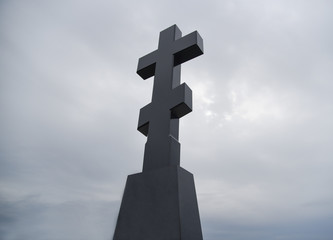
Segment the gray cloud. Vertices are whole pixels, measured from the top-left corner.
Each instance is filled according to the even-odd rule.
[[[195,111],[181,120],[180,139],[182,146],[182,166],[194,173],[205,239],[332,239],[333,193],[331,189],[333,164],[332,159],[332,123],[333,118],[332,95],[333,56],[331,22],[332,3],[328,1],[196,1],[168,2],[146,1],[104,1],[86,2],[72,0],[63,2],[23,1],[3,1],[0,5],[0,92],[1,123],[0,152],[1,239],[111,239],[127,174],[141,172],[145,137],[136,130],[139,109],[150,101],[153,78],[143,81],[135,73],[138,58],[157,48],[158,32],[177,22],[184,35],[198,29],[204,40],[206,54],[183,65],[181,78],[193,89]]]

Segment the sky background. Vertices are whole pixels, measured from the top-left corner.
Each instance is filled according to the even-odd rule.
[[[159,32],[176,23],[184,35],[197,30],[204,40],[205,54],[182,65],[182,81],[187,83],[193,91],[193,112],[182,118],[180,128],[181,166],[194,174],[204,240],[333,240],[333,94],[333,2],[324,0],[302,1],[291,0],[269,1],[259,0],[155,1],[113,1],[93,0],[27,1],[1,0],[0,6],[0,240],[104,240],[112,238],[127,175],[141,171],[146,137],[136,130],[139,109],[151,101],[153,78],[143,81],[136,73],[138,59],[157,48]]]

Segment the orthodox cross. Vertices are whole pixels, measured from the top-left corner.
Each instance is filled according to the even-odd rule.
[[[203,40],[197,31],[191,33],[183,37],[181,32],[177,26],[174,25],[160,32],[158,49],[139,59],[137,72],[144,80],[154,76],[154,83],[151,103],[140,109],[138,126],[138,130],[147,137],[144,155],[143,171],[147,171],[172,165],[180,165],[180,143],[178,142],[179,132],[179,118],[192,111],[192,90],[184,83],[180,85],[180,76],[181,64],[203,54]]]

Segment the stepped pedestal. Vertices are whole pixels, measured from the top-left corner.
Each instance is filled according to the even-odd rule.
[[[171,166],[165,168],[134,174],[128,176],[115,231],[113,240],[202,240],[202,234],[196,195],[193,174],[178,166]]]

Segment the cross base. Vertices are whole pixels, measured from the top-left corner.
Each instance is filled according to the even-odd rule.
[[[115,231],[113,240],[203,240],[193,176],[192,174],[179,166],[171,166],[151,171],[148,171],[128,176]]]

